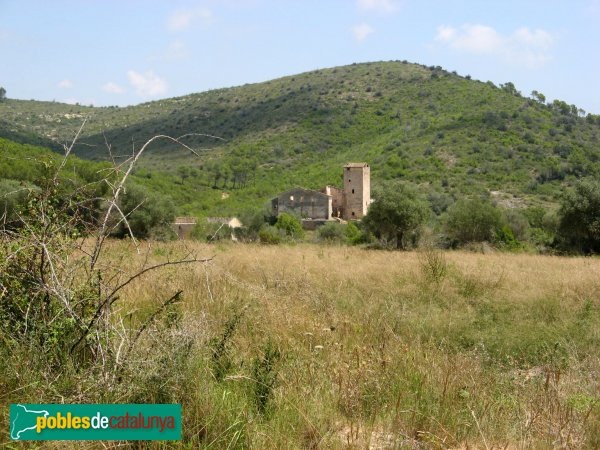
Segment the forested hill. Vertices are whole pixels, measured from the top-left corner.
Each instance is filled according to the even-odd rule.
[[[81,157],[97,160],[108,159],[107,142],[115,155],[127,155],[153,135],[162,134],[176,137],[190,133],[216,135],[224,140],[195,136],[181,139],[196,150],[197,156],[169,141],[157,141],[140,161],[137,177],[149,186],[171,194],[184,213],[232,213],[241,207],[266,201],[275,192],[296,185],[311,187],[340,182],[340,166],[347,161],[368,161],[371,165],[374,185],[389,179],[403,179],[419,184],[424,191],[440,198],[487,192],[517,206],[540,202],[554,202],[564,186],[577,177],[600,175],[600,118],[559,100],[547,105],[542,93],[520,93],[511,82],[498,86],[450,73],[439,67],[428,67],[399,61],[361,64],[319,70],[266,82],[151,102],[125,108],[76,106],[50,102],[7,100],[0,103],[0,134],[16,141],[49,146],[71,139],[85,117],[89,118],[76,153]]]

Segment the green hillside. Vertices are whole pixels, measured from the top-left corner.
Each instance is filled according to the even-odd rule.
[[[431,67],[401,62],[380,62],[325,69],[261,83],[162,100],[129,107],[87,107],[48,102],[8,100],[0,104],[0,134],[21,142],[64,142],[72,138],[85,116],[89,119],[76,153],[85,159],[108,159],[107,142],[115,156],[129,155],[152,135],[163,134],[175,137],[191,133],[204,133],[224,139],[190,136],[181,139],[196,150],[196,155],[166,140],[156,142],[141,160],[136,174],[141,183],[172,196],[183,214],[228,214],[261,204],[274,194],[297,184],[312,188],[340,182],[340,166],[347,161],[369,161],[374,185],[390,179],[403,179],[419,184],[429,195],[452,197],[488,192],[502,202],[518,207],[541,203],[554,203],[566,184],[581,176],[597,176],[600,172],[600,116],[582,116],[577,107],[558,101],[546,106],[541,95],[533,99],[520,95],[511,82],[499,87]]]

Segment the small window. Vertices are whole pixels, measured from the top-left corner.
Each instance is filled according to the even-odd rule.
[[[348,182],[351,182],[351,179],[348,179]]]
[[[353,215],[351,216],[355,216],[355,212],[353,210],[351,214]]]
[[[352,188],[352,194],[356,193],[355,192],[354,188],[353,190]]]

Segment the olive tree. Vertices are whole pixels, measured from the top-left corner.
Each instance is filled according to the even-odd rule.
[[[559,212],[560,221],[559,224],[559,234],[563,244],[570,248],[587,253],[594,253],[600,251],[600,182],[593,180],[581,180],[572,189],[566,192],[563,198]]]
[[[415,244],[418,239],[421,228],[429,214],[428,204],[418,193],[415,188],[407,184],[395,183],[386,186],[382,189],[375,192],[375,201],[371,204],[368,212],[363,221],[366,230],[372,233],[383,243],[399,249],[404,249]]]

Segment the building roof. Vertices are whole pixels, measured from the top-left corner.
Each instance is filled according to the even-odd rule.
[[[343,166],[346,168],[359,168],[368,167],[368,164],[364,162],[359,162],[361,163],[348,163]]]
[[[321,195],[321,196],[332,197],[331,195],[318,191],[310,189],[308,189],[300,187],[296,187],[286,191],[279,194],[275,197],[272,199],[278,198],[287,194],[289,194],[293,192],[301,191]]]

